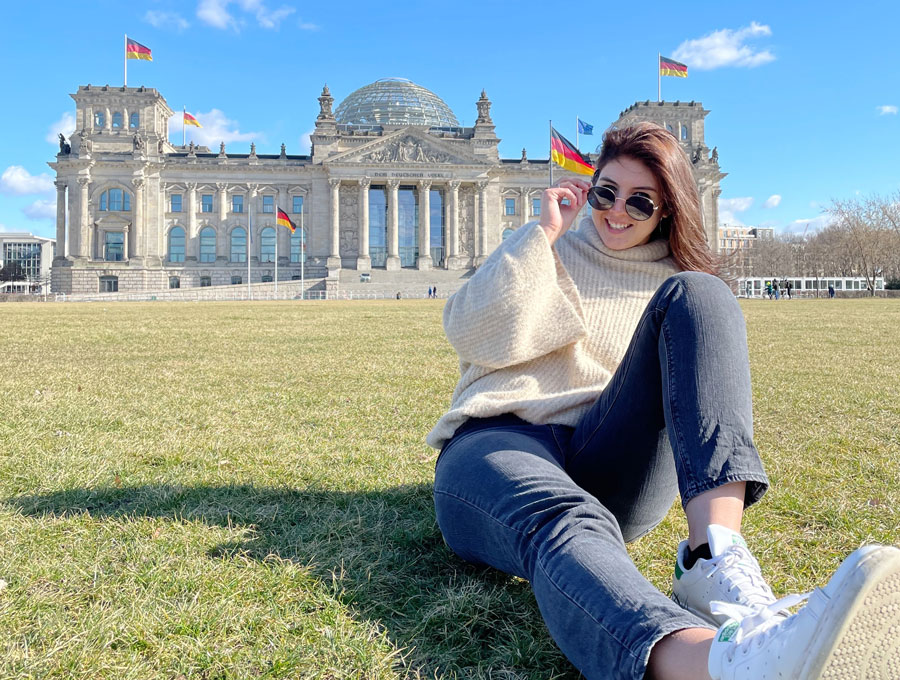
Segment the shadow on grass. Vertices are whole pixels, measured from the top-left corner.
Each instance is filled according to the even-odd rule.
[[[161,517],[175,521],[199,521],[213,526],[253,528],[252,539],[221,545],[210,551],[210,558],[225,559],[238,554],[261,561],[273,555],[308,567],[356,617],[365,617],[383,626],[394,645],[407,651],[406,664],[411,676],[476,678],[501,677],[525,678],[578,677],[550,641],[527,584],[494,571],[471,567],[454,556],[443,542],[434,518],[430,485],[421,484],[364,492],[344,492],[235,485],[222,487],[161,485],[114,488],[78,489],[40,495],[25,495],[6,499],[26,516],[61,517],[88,513],[95,518]]]

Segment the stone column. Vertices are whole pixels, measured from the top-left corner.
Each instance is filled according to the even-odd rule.
[[[457,269],[461,268],[462,264],[459,254],[459,194],[460,180],[452,180],[447,184],[450,190],[449,195],[449,207],[448,214],[449,228],[447,231],[447,246],[448,254],[446,260],[446,269]]]
[[[431,180],[422,180],[418,183],[419,205],[419,256],[417,262],[417,268],[420,270],[431,270],[433,265],[430,253],[430,192],[432,183]]]
[[[129,225],[125,225],[123,228],[123,241],[124,239],[123,248],[124,258],[127,262],[131,254],[132,245],[131,230]]]
[[[227,240],[227,229],[226,224],[228,208],[228,185],[225,183],[217,183],[218,217],[218,223],[216,231],[216,261],[225,261],[227,258],[226,244]]]
[[[79,223],[77,242],[71,246],[74,255],[82,259],[91,257],[90,252],[90,223],[89,200],[89,188],[90,178],[86,177],[79,177],[77,180],[81,188],[81,213]]]
[[[369,248],[369,192],[371,181],[369,178],[363,178],[359,180],[359,198],[358,202],[359,210],[359,249],[357,261],[357,270],[363,271],[367,271],[371,270],[371,260]]]
[[[126,251],[126,259],[141,259],[145,254],[143,244],[143,238],[145,230],[144,219],[144,185],[145,181],[143,177],[133,178],[132,183],[135,189],[134,196],[135,203],[134,212],[133,230],[130,237],[126,237],[128,244]]]
[[[248,207],[249,223],[247,229],[247,257],[249,261],[253,256],[253,246],[251,243],[250,233],[256,227],[257,221],[257,209],[258,185],[251,183],[248,187]]]
[[[287,190],[287,186],[279,186],[277,190],[277,201],[275,217],[275,226],[277,243],[278,257],[279,262],[286,265],[290,262],[290,243],[291,233],[289,229],[285,227],[279,227],[277,223],[277,211],[279,208],[290,215]]]
[[[398,214],[399,204],[398,191],[400,179],[389,179],[387,182],[388,190],[388,209],[387,244],[388,252],[386,262],[386,269],[388,271],[401,269],[401,262],[399,256],[399,219]]]
[[[341,267],[340,250],[339,252],[340,240],[339,228],[340,212],[340,201],[339,192],[341,179],[337,178],[329,178],[331,205],[331,220],[329,254],[326,263],[329,272],[329,276],[336,276]]]
[[[486,240],[487,236],[486,231],[486,189],[488,182],[483,180],[476,183],[477,191],[477,207],[475,219],[475,230],[474,239],[475,261],[474,263],[476,267],[480,266],[485,260]]]
[[[198,260],[197,229],[197,216],[196,193],[197,183],[187,183],[188,194],[187,198],[188,222],[188,228],[186,238],[186,245],[185,262],[194,262]]]
[[[67,186],[66,182],[56,180],[55,184],[57,191],[57,212],[56,235],[56,259],[65,259],[66,249],[66,190]]]

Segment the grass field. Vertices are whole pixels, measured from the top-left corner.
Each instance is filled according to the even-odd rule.
[[[444,546],[434,520],[430,492],[435,453],[423,444],[424,436],[446,407],[457,377],[456,357],[441,333],[442,300],[330,303],[3,304],[0,442],[0,678],[322,678],[577,678],[548,638],[526,582],[463,564]],[[805,590],[823,582],[845,555],[865,541],[900,541],[900,353],[897,349],[900,300],[813,300],[805,301],[745,301],[753,374],[757,440],[774,488],[747,518],[744,530],[777,592]],[[661,528],[631,547],[635,560],[654,583],[667,591],[674,549],[686,526],[674,509]]]

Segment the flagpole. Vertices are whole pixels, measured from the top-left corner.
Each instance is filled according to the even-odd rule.
[[[661,71],[660,67],[661,57],[661,53],[658,53],[657,68],[656,67],[658,78],[658,102],[661,102]]]
[[[185,134],[186,136],[185,129],[186,128],[185,119],[186,107],[183,106],[183,115],[182,119],[183,125],[182,124],[183,130],[183,141],[182,146],[184,147],[186,143],[186,141]]]
[[[576,147],[580,152],[579,131],[579,119],[577,115],[576,116]]]
[[[303,223],[303,209],[305,206],[301,205],[300,222],[300,229],[301,233],[300,237],[301,245],[301,251],[300,255],[301,263],[301,299],[305,299],[304,277],[305,263],[305,235]]]
[[[274,289],[275,299],[278,299],[277,295],[278,291],[278,246],[279,234],[277,230],[278,226],[278,211],[279,209],[276,205],[276,209],[275,216],[276,214],[275,233],[275,266]]]
[[[127,34],[125,34],[125,38],[124,53],[123,52],[124,60],[124,85],[127,89]]]
[[[252,234],[252,208],[250,213],[248,213],[248,228],[247,251],[247,267],[248,289],[248,300],[252,300],[251,275],[251,256]]]
[[[550,147],[549,170],[549,186],[552,187],[553,183],[552,162],[553,164],[552,151],[552,120],[553,119],[549,120],[550,134]]]

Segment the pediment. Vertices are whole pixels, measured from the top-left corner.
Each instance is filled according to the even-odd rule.
[[[330,158],[324,162],[329,165],[340,164],[363,164],[367,165],[390,164],[394,166],[449,165],[486,165],[486,161],[464,149],[457,148],[453,145],[421,132],[407,128]]]

